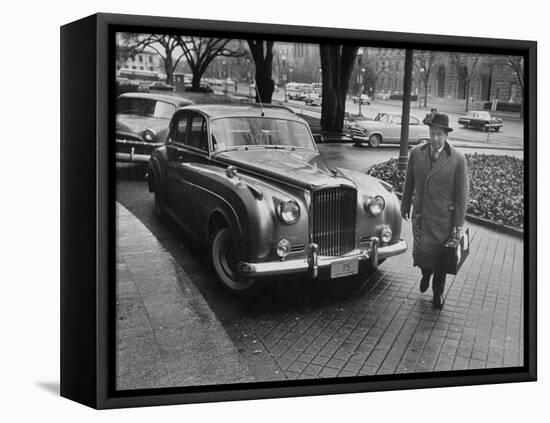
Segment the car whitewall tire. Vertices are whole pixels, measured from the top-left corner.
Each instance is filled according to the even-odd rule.
[[[222,283],[227,287],[233,290],[244,290],[248,288],[254,283],[255,279],[242,276],[238,271],[238,263],[239,261],[236,248],[229,228],[226,227],[219,230],[213,238],[210,251],[212,263],[217,275]]]

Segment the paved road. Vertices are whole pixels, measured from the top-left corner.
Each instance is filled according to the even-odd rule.
[[[416,372],[439,370],[519,366],[523,361],[523,244],[521,240],[472,225],[471,230],[474,240],[471,257],[459,275],[448,279],[447,302],[443,311],[432,310],[429,292],[423,295],[418,292],[418,276],[411,265],[410,253],[387,260],[375,274],[336,281],[293,278],[268,279],[259,283],[253,292],[240,295],[224,290],[219,284],[210,264],[207,252],[196,245],[173,222],[159,220],[154,216],[152,195],[147,192],[142,166],[120,165],[117,169],[117,200],[130,210],[154,235],[174,258],[208,303],[256,380],[274,380]],[[397,148],[373,150],[345,145],[321,145],[322,154],[335,165],[344,165],[361,170],[365,164],[376,162],[384,155],[396,155]],[[405,224],[402,236],[412,245],[410,225]]]
[[[475,142],[481,142],[489,144],[501,144],[513,147],[522,147],[524,139],[524,131],[523,122],[518,120],[505,120],[504,127],[498,132],[492,132],[488,133],[473,129],[466,129],[458,124],[458,119],[464,113],[448,113],[450,120],[450,126],[455,129],[450,135],[450,140],[457,140]],[[392,100],[378,100],[370,105],[362,105],[362,114],[368,117],[374,118],[378,112],[384,111],[401,114],[401,102]],[[321,106],[304,106],[303,102],[295,100],[289,100],[288,104],[294,106],[303,108],[307,110],[320,113]],[[422,120],[429,111],[429,108],[411,106],[411,114]],[[357,114],[360,107],[349,99],[346,103],[346,111],[352,114]],[[273,94],[273,99],[282,102],[284,99],[284,92],[282,89]],[[239,94],[248,94],[248,89],[244,86],[239,86]]]

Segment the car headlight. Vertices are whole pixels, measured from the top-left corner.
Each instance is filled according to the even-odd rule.
[[[149,129],[148,129],[143,132],[143,139],[148,142],[152,142],[155,140],[156,134],[153,130]]]
[[[385,201],[383,197],[379,195],[378,195],[374,197],[370,197],[365,203],[366,209],[372,216],[379,216],[383,211],[385,207]]]
[[[294,201],[285,201],[280,203],[277,207],[277,213],[282,222],[289,224],[295,223],[298,219],[300,215],[300,209],[298,204]]]

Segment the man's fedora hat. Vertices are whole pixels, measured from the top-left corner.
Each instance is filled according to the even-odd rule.
[[[427,125],[432,126],[433,126],[441,128],[449,132],[453,131],[453,129],[449,127],[449,119],[448,115],[441,113],[435,113],[431,118],[430,123]]]

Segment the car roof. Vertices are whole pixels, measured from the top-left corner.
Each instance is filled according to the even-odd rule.
[[[228,117],[261,117],[262,111],[264,112],[264,117],[287,119],[303,122],[303,120],[295,114],[293,110],[284,106],[280,106],[268,104],[263,105],[263,109],[259,104],[248,104],[244,105],[238,104],[194,104],[185,107],[184,110],[192,110],[201,112],[213,119],[215,118]]]
[[[163,94],[151,93],[130,92],[126,93],[120,95],[119,98],[138,98],[169,102],[177,105],[188,104],[195,104],[192,100],[182,97]]]

